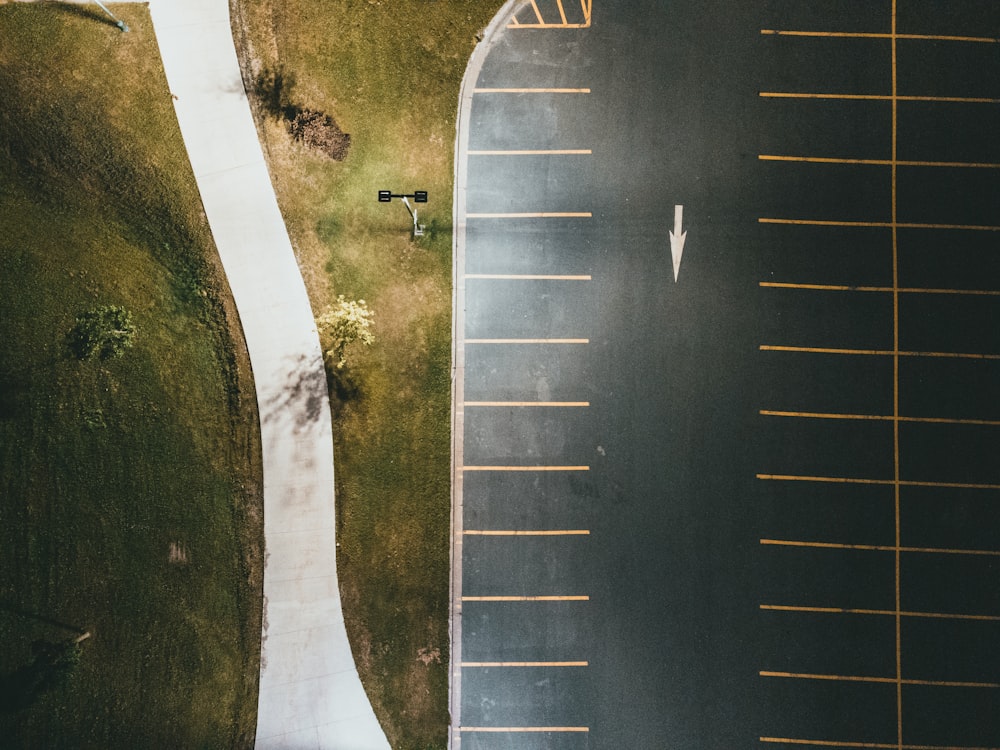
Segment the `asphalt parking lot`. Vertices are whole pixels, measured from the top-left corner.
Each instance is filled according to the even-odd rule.
[[[769,747],[1000,748],[1000,519],[1000,328],[1000,90],[1000,5],[982,0],[887,0],[869,3],[594,2],[591,12],[569,17],[566,3],[535,1],[502,34],[478,76],[470,110],[461,311],[464,365],[456,406],[462,415],[456,611],[461,619],[455,678],[461,692],[452,744],[475,748]],[[684,256],[676,282],[670,266],[677,205],[683,205]]]

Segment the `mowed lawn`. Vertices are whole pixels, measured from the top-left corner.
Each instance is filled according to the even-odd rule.
[[[262,509],[256,406],[242,336],[179,134],[147,9],[142,3],[114,6],[132,28],[126,35],[107,23],[96,6],[0,3],[0,365],[0,746],[15,748],[224,748],[253,746],[260,644]],[[65,342],[77,315],[100,305],[121,305],[132,312],[137,330],[134,346],[119,359],[78,361]],[[25,673],[40,642],[61,643],[86,631],[78,665],[65,680],[32,698],[25,692]]]
[[[366,300],[374,315],[374,346],[348,350],[348,367],[333,379],[340,584],[348,630],[360,674],[392,746],[404,750],[446,747],[448,720],[447,704],[450,504],[450,408],[453,155],[459,85],[477,36],[501,5],[501,0],[265,0],[236,2],[235,28],[249,82],[263,73],[283,75],[288,103],[329,114],[352,139],[346,158],[339,162],[290,139],[285,123],[259,109],[264,140],[279,199],[317,313],[339,295]],[[411,219],[403,205],[377,203],[380,188],[398,192],[429,191],[429,202],[418,207],[427,234],[411,241]]]

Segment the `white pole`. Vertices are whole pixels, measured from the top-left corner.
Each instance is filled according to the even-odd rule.
[[[128,32],[129,30],[128,26],[121,20],[116,17],[104,4],[101,0],[95,0],[96,4],[110,17],[115,21],[119,29],[123,32]]]

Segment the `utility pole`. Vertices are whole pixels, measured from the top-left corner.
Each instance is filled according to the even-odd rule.
[[[388,203],[394,198],[400,198],[410,214],[413,220],[413,236],[418,237],[423,235],[425,226],[418,223],[417,209],[411,206],[408,199],[413,197],[414,203],[427,203],[427,191],[416,191],[411,194],[395,194],[388,190],[378,190],[378,201]]]

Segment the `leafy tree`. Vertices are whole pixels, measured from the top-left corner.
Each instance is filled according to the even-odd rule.
[[[105,359],[121,357],[127,349],[133,345],[136,333],[136,329],[130,312],[121,306],[104,305],[78,315],[75,324],[69,335],[69,345],[80,359],[91,359],[96,358]]]
[[[330,306],[315,320],[323,342],[331,342],[328,347],[324,344],[326,360],[339,370],[346,366],[345,349],[356,340],[367,346],[375,342],[371,329],[374,315],[368,308],[365,300],[354,301],[345,299],[344,295],[339,295],[335,304]]]

